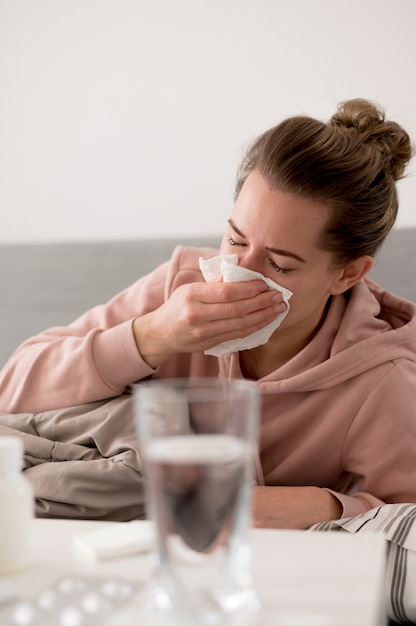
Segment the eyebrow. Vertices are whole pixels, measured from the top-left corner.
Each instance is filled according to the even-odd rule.
[[[305,259],[294,253],[293,252],[277,248],[269,247],[266,246],[265,249],[271,252],[282,256],[294,258],[296,260],[302,263],[306,263]],[[245,239],[247,238],[236,225],[231,218],[228,222],[234,231],[238,234]]]

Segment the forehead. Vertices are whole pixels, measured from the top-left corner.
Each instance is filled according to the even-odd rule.
[[[317,246],[318,239],[328,221],[330,214],[330,209],[325,205],[321,203],[297,194],[290,193],[271,187],[262,175],[254,170],[246,179],[236,200],[231,216],[234,223],[246,237],[260,236],[267,239],[266,245],[280,245],[285,238],[291,241]]]

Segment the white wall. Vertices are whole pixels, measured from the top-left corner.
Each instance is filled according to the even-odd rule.
[[[388,116],[402,123],[416,138],[416,100],[414,83],[416,4],[415,0],[119,0],[0,0],[0,241],[25,241],[122,238],[141,236],[220,234],[230,211],[236,167],[245,145],[257,134],[289,114],[306,113],[326,119],[340,100],[358,96],[372,99],[385,106]],[[416,185],[414,164],[409,178],[400,183],[401,209],[398,227],[416,226]]]

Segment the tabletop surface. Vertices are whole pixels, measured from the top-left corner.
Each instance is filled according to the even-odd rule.
[[[312,532],[285,530],[254,529],[252,533],[254,586],[262,606],[260,626],[381,626],[386,623],[383,608],[383,599],[385,544],[383,537],[377,534],[353,535],[335,532]],[[109,626],[138,626],[143,609],[143,597],[151,576],[151,560],[149,551],[119,557],[96,559],[81,555],[75,548],[74,537],[120,523],[68,520],[35,519],[32,528],[32,565],[26,570],[0,579],[0,584],[11,584],[18,592],[20,601],[37,599],[41,592],[56,587],[57,582],[68,576],[77,577],[88,581],[113,580],[131,583],[132,594],[121,603],[107,611],[104,623]],[[0,625],[8,626],[13,603],[9,602],[0,606]],[[31,626],[30,621],[20,621]],[[147,619],[146,626],[152,626]]]

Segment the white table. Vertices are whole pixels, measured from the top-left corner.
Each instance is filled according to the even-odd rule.
[[[291,531],[257,530],[253,531],[253,570],[255,587],[263,607],[261,626],[380,626],[385,623],[383,605],[384,539],[379,535]],[[140,618],[143,602],[141,590],[150,577],[149,554],[138,554],[103,560],[88,560],[79,556],[73,548],[73,535],[105,527],[106,522],[35,519],[33,523],[33,564],[28,570],[0,580],[6,580],[17,586],[22,597],[30,599],[64,575],[71,574],[96,577],[119,576],[139,584],[139,590],[130,601],[113,613],[105,623],[112,626],[151,626]],[[0,624],[4,624],[4,616],[8,610],[7,604],[0,609]]]

